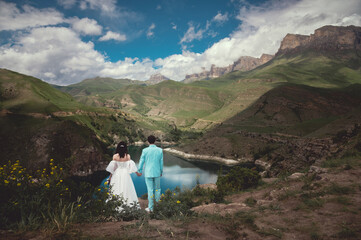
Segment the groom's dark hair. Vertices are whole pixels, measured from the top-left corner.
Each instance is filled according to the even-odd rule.
[[[151,135],[149,136],[148,137],[148,141],[150,144],[154,144],[156,140],[155,136]]]

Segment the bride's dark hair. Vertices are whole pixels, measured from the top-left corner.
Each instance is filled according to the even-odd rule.
[[[121,159],[122,158],[126,156],[126,154],[128,154],[127,144],[125,142],[121,141],[122,142],[119,142],[116,149],[116,153],[118,153]]]

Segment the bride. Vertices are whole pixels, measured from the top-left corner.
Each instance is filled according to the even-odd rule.
[[[138,171],[134,161],[133,161],[128,153],[127,146],[125,142],[121,142],[117,145],[116,152],[117,153],[113,156],[113,160],[109,164],[106,169],[106,171],[110,172],[109,180],[109,184],[111,188],[112,194],[124,199],[126,205],[131,206],[135,205],[139,207],[138,199],[134,185],[132,179],[130,175],[131,173],[135,173],[139,176],[141,175]]]

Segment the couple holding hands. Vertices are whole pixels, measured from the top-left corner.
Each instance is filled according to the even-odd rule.
[[[155,145],[156,138],[152,135],[148,137],[149,147],[142,150],[142,152],[139,163],[139,169],[138,169],[128,153],[127,143],[121,142],[117,145],[116,152],[112,160],[107,167],[106,171],[110,172],[109,180],[108,180],[113,194],[123,198],[126,204],[130,206],[135,204],[139,207],[139,203],[135,188],[130,173],[136,173],[138,177],[144,173],[145,180],[148,192],[148,208],[144,209],[147,211],[153,211],[154,205],[154,200],[158,202],[160,199],[161,194],[160,181],[163,171],[163,150]]]

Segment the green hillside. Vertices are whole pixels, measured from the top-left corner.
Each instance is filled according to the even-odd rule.
[[[59,86],[53,85],[53,87],[77,97],[83,96],[96,95],[100,93],[105,93],[117,90],[125,86],[132,85],[140,85],[145,83],[143,82],[134,80],[126,79],[119,79],[107,78],[95,77],[97,78],[86,79],[79,83],[74,84],[66,86]]]
[[[250,72],[245,76],[248,78],[275,79],[281,81],[297,84],[301,84],[310,86],[328,88],[341,87],[345,87],[352,84],[361,82],[361,59],[357,54],[345,52],[343,55],[338,54],[311,52],[305,52],[289,56],[280,55],[268,63]]]
[[[143,126],[154,130],[169,131],[169,124],[174,124],[184,130],[191,129],[203,130],[211,128],[244,110],[253,103],[261,96],[273,88],[286,83],[300,84],[308,86],[327,88],[344,87],[352,84],[361,82],[361,71],[358,67],[360,59],[355,56],[344,58],[338,58],[321,54],[306,53],[295,56],[279,56],[268,63],[249,72],[233,72],[219,78],[187,84],[171,81],[165,81],[159,84],[150,86],[142,85],[125,85],[116,90],[101,93],[85,95],[78,94],[74,96],[78,101],[90,106],[104,107],[123,110],[136,116]],[[85,90],[96,84],[85,81],[81,83]],[[105,86],[111,85],[112,79],[103,79],[101,83]],[[103,82],[109,81],[109,85]]]
[[[24,165],[29,167],[33,164],[44,164],[52,158],[56,159],[67,165],[73,173],[82,169],[97,169],[104,161],[109,160],[110,148],[121,139],[131,142],[135,141],[144,140],[143,128],[140,128],[132,116],[121,111],[117,110],[87,106],[75,101],[73,97],[54,88],[48,84],[38,79],[7,70],[1,68],[0,73],[0,125],[5,126],[0,129],[0,143],[3,149],[0,154],[1,163],[10,160],[21,160]]]
[[[0,89],[1,109],[5,109],[11,112],[22,113],[38,113],[47,114],[58,111],[74,111],[79,108],[83,108],[87,109],[88,107],[82,105],[75,101],[70,95],[57,90],[56,90],[48,84],[40,80],[33,77],[24,75],[4,69],[0,69]]]
[[[267,92],[245,110],[210,130],[195,142],[184,144],[179,148],[183,151],[198,154],[209,155],[237,159],[245,159],[249,161],[260,160],[269,164],[268,175],[273,176],[289,172],[303,171],[320,159],[325,159],[331,157],[361,157],[361,151],[359,147],[361,143],[361,84],[356,84],[343,88],[318,88],[302,85],[284,84]]]

